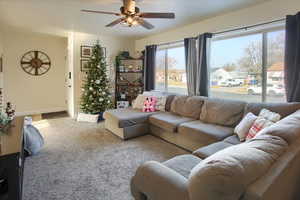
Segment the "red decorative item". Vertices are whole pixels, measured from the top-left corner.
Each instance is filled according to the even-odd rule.
[[[156,108],[157,98],[155,97],[147,97],[144,103],[143,110],[143,112],[154,112],[156,111],[155,106]]]

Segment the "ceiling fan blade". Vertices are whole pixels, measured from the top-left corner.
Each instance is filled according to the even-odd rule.
[[[175,18],[175,14],[173,13],[152,13],[146,12],[148,13],[139,13],[138,16],[144,18],[160,18],[173,19]]]
[[[145,20],[141,18],[140,18],[137,20],[140,25],[147,29],[153,29],[154,27],[154,26]]]
[[[118,19],[114,21],[107,25],[105,26],[107,27],[111,27],[116,25],[122,22],[123,20],[124,22],[124,18],[119,18],[121,19]]]
[[[83,9],[80,11],[85,12],[91,13],[104,14],[109,14],[118,16],[122,16],[121,15],[120,13],[111,12],[101,11],[89,10]]]

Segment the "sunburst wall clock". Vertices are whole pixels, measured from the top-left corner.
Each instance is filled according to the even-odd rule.
[[[23,70],[27,73],[34,76],[38,76],[42,75],[46,73],[50,70],[51,66],[51,61],[48,55],[45,53],[41,51],[29,51],[22,56],[20,63]]]

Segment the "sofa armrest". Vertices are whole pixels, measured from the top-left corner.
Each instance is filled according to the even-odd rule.
[[[188,200],[187,179],[183,176],[171,169],[158,162],[154,161],[149,161],[139,167],[135,175],[131,181],[131,190],[134,197],[138,200],[147,198],[142,198],[140,197],[145,196],[149,199],[161,200],[172,199]]]

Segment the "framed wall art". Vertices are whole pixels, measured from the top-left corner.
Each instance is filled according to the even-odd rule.
[[[92,56],[93,46],[81,46],[80,55],[81,53],[81,58],[91,58]],[[106,49],[105,47],[101,47],[103,52],[103,57],[106,58]]]
[[[81,64],[80,68],[81,72],[86,72],[87,70],[88,65],[89,61],[90,60],[83,59],[81,60]]]
[[[92,56],[92,51],[93,47],[91,46],[81,46],[81,51],[80,49],[81,54],[81,58],[91,58]]]

